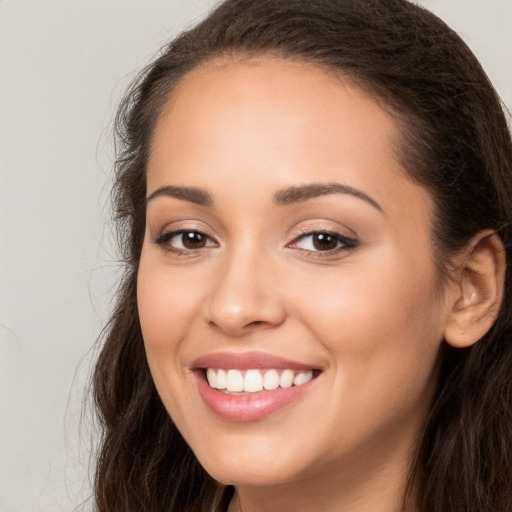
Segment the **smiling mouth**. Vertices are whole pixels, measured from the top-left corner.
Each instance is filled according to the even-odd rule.
[[[249,394],[275,390],[279,388],[286,389],[303,385],[310,381],[318,375],[320,371],[314,370],[301,370],[265,368],[264,370],[256,369],[250,369],[244,370],[236,369],[206,368],[204,371],[204,376],[210,387],[227,394]]]
[[[218,352],[202,356],[193,361],[190,366],[195,377],[199,394],[206,406],[218,417],[226,421],[243,423],[261,420],[299,401],[314,390],[317,379],[325,370],[309,364],[262,352],[235,353],[231,352]]]

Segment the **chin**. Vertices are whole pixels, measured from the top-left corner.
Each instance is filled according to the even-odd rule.
[[[226,450],[223,454],[210,452],[204,457],[198,456],[199,461],[206,471],[217,481],[225,485],[271,486],[281,484],[300,478],[299,473],[300,469],[296,460],[289,459],[282,454],[276,457],[277,451],[271,456],[264,456],[260,453],[243,453],[243,451],[235,452]]]
[[[210,468],[205,468],[212,478],[224,485],[245,486],[264,487],[277,485],[286,483],[295,479],[292,475],[280,473],[279,476],[275,470],[269,470],[269,467],[248,468],[244,466],[236,465],[236,467],[220,464]]]

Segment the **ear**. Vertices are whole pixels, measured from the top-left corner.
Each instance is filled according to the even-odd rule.
[[[494,231],[486,230],[479,233],[471,239],[463,253],[461,264],[457,266],[455,284],[450,289],[448,301],[448,316],[444,334],[446,342],[450,345],[458,348],[467,347],[475,343],[489,331],[498,315],[503,297],[506,265],[505,256],[505,249],[499,236]]]

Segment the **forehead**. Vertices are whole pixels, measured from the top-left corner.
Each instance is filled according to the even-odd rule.
[[[308,63],[268,57],[245,59],[218,59],[207,62],[186,75],[172,93],[162,111],[155,130],[148,166],[148,191],[170,184],[197,186],[231,194],[238,179],[249,194],[254,193],[263,181],[267,188],[277,188],[310,182],[339,182],[360,189],[396,210],[399,201],[427,194],[410,180],[398,161],[396,151],[400,137],[397,121],[373,99],[359,88],[347,82],[344,78]],[[223,183],[231,186],[222,188]]]
[[[375,152],[393,158],[398,132],[395,120],[357,87],[349,85],[343,78],[307,63],[267,57],[247,59],[219,59],[207,62],[186,75],[173,91],[160,116],[154,134],[151,156],[166,146],[164,153],[170,157],[173,148],[186,149],[199,142],[203,148],[212,147],[219,149],[227,145],[231,148],[235,145],[244,150],[243,156],[249,156],[244,152],[252,146],[256,154],[261,155],[261,148],[286,148],[289,156],[293,146],[301,160],[308,151],[317,158],[331,158],[338,148],[352,148],[355,155],[359,149],[370,158]]]

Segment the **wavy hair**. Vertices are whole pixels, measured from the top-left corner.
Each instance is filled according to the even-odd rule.
[[[136,280],[145,226],[146,165],[153,130],[162,107],[184,75],[209,59],[269,55],[303,61],[333,71],[368,93],[393,115],[401,129],[401,142],[396,152],[410,177],[430,192],[435,202],[436,218],[431,232],[440,273],[446,273],[451,257],[476,233],[487,228],[498,232],[505,246],[507,261],[512,261],[512,143],[503,106],[478,61],[458,35],[436,16],[406,0],[225,0],[201,22],[166,45],[158,58],[139,74],[125,96],[116,119],[116,159],[112,205],[125,272],[116,296],[116,308],[103,334],[103,346],[93,375],[94,397],[103,432],[96,468],[95,497],[98,512],[181,512],[225,510],[233,490],[219,485],[203,470],[164,409],[151,378],[145,354],[136,303]],[[420,512],[510,512],[512,508],[512,273],[507,271],[503,304],[493,328],[476,344],[464,350],[443,346],[438,387],[410,471]]]

